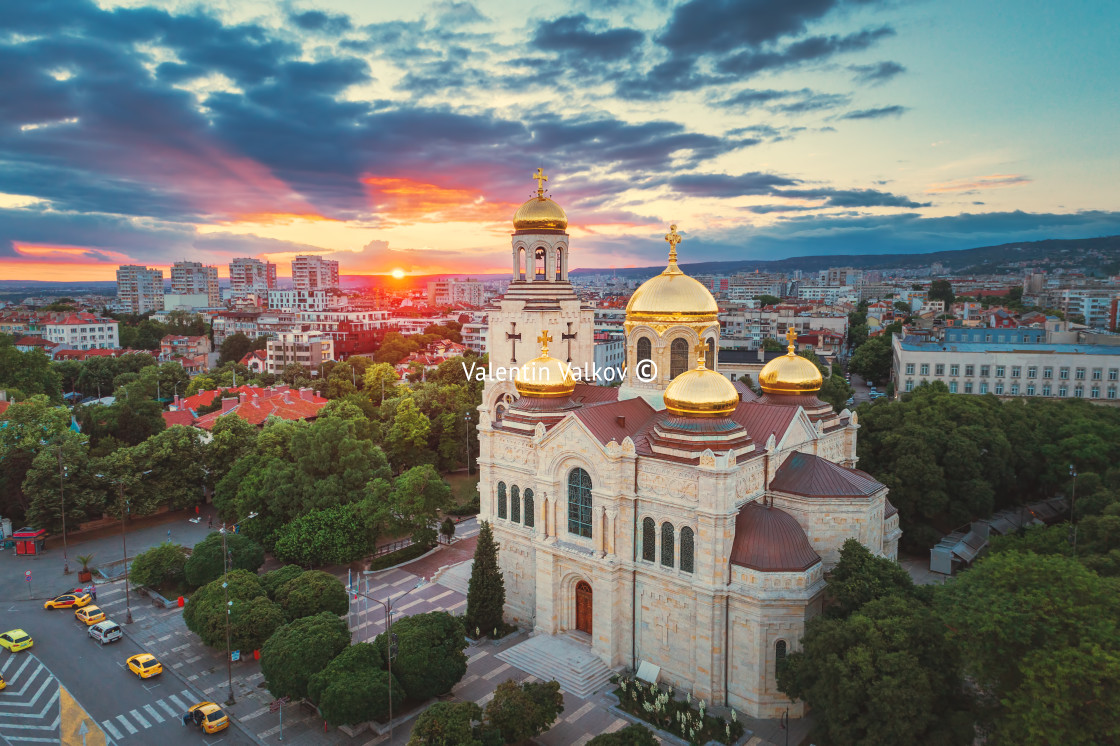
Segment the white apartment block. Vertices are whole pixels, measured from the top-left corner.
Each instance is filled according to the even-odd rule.
[[[267,345],[266,368],[268,372],[277,375],[283,372],[284,367],[291,363],[296,363],[307,369],[311,375],[317,375],[320,364],[333,359],[333,343],[329,336],[321,332],[305,331],[280,332],[274,339],[269,339]]]
[[[481,354],[488,354],[488,339],[489,325],[487,321],[481,321],[464,324],[461,331],[463,343],[467,348]]]
[[[1053,344],[923,341],[894,335],[892,342],[893,353],[892,378],[897,391],[904,393],[927,381],[941,381],[954,393],[983,395],[989,393],[1003,397],[1081,398],[1092,401],[1116,403],[1120,389],[1120,345]]]
[[[162,270],[134,265],[122,265],[117,268],[117,292],[118,302],[123,311],[135,314],[142,314],[163,309],[162,298],[164,291]]]
[[[444,306],[460,304],[465,304],[477,307],[483,305],[485,298],[483,283],[473,280],[456,280],[451,279],[431,281],[427,284],[428,306]]]
[[[291,263],[293,283],[296,289],[306,291],[330,289],[337,289],[339,285],[339,262],[325,259],[319,256],[309,255],[295,257]]]
[[[390,312],[382,310],[371,310],[367,311],[304,311],[296,313],[296,324],[304,331],[322,332],[334,339],[340,335],[384,329],[390,326]]]
[[[444,325],[450,322],[458,322],[458,315],[453,315],[449,316],[444,316],[421,318],[406,318],[400,317],[391,319],[391,325],[397,327],[400,334],[405,335],[423,334],[425,329],[429,326],[434,325]]]
[[[43,325],[43,337],[52,343],[64,345],[66,349],[86,350],[91,349],[119,349],[119,325],[117,321],[87,313],[70,313],[60,314],[46,321]]]
[[[328,289],[306,290],[302,289],[288,290],[281,290],[273,289],[268,292],[268,304],[270,309],[291,312],[315,312],[343,310],[346,306],[346,296],[340,291],[336,289]]]
[[[217,267],[206,265],[196,262],[180,261],[173,264],[171,270],[171,292],[180,295],[188,295],[205,294],[207,298],[206,307],[218,307],[221,302],[218,280]]]
[[[229,263],[230,281],[230,289],[232,297],[244,297],[248,295],[256,295],[262,298],[267,297],[267,293],[276,286],[277,265],[272,263],[252,258],[235,258]]]
[[[835,305],[843,301],[858,303],[859,294],[857,290],[850,285],[836,286],[808,286],[800,285],[798,289],[798,299],[830,305]]]
[[[192,311],[200,309],[210,308],[210,296],[206,293],[181,294],[177,293],[168,293],[163,295],[163,299],[162,310],[167,311],[181,310]]]
[[[835,332],[846,336],[848,331],[848,316],[842,313],[798,312],[794,309],[779,307],[773,310],[753,309],[720,313],[721,339],[732,340],[746,340],[749,348],[758,348],[764,339],[773,339],[784,342],[785,333],[791,327],[799,334],[820,330]]]
[[[1095,328],[1111,330],[1115,322],[1113,315],[1113,302],[1120,297],[1120,292],[1115,288],[1070,288],[1060,291],[1058,298],[1058,307],[1068,317],[1077,313],[1084,317],[1086,325]]]

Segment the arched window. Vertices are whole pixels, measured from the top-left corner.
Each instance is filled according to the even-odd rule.
[[[656,525],[652,518],[647,517],[643,520],[642,543],[642,559],[653,563],[656,559]]]
[[[716,369],[716,356],[715,337],[707,339],[707,349],[705,361],[706,367],[710,369]]]
[[[592,483],[589,474],[581,468],[573,468],[569,475],[568,486],[568,529],[570,533],[587,538],[592,538]]]
[[[518,272],[519,276],[518,279],[524,281],[526,278],[526,250],[523,248],[518,248]]]
[[[546,276],[546,263],[545,248],[538,247],[535,251],[535,279],[544,280]]]
[[[651,359],[652,353],[651,346],[651,340],[647,337],[643,336],[638,339],[636,345],[637,362]]]
[[[673,524],[666,522],[661,525],[661,566],[674,567],[674,556],[675,538]]]
[[[775,645],[775,676],[781,667],[786,657],[787,647],[785,640],[779,640]]]
[[[683,338],[677,338],[671,343],[670,354],[670,379],[674,379],[679,375],[687,370],[689,366],[689,345],[687,340]]]
[[[495,408],[495,417],[494,424],[496,425],[501,424],[505,414],[506,408],[504,404],[498,403]]]
[[[558,248],[556,251],[555,278],[556,281],[560,281],[563,279],[562,274],[562,249]]]
[[[535,512],[534,495],[533,490],[527,488],[524,492],[523,498],[524,502],[524,525],[531,528],[535,526]]]
[[[681,529],[680,542],[680,570],[691,573],[694,572],[694,534],[692,529],[687,526]]]
[[[521,519],[521,514],[520,491],[516,485],[511,487],[510,496],[510,520],[516,523],[520,523]]]
[[[504,482],[498,482],[498,519],[505,519],[507,516],[507,505],[506,486]]]

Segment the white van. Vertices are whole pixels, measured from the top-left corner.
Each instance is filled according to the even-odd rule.
[[[89,636],[100,643],[102,645],[120,640],[123,636],[123,632],[118,624],[110,620],[105,620],[89,627]]]

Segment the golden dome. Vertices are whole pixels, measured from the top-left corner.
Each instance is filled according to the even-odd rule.
[[[642,284],[629,300],[626,310],[627,322],[676,324],[685,323],[713,323],[718,321],[718,306],[712,294],[698,281],[684,273],[678,268],[676,246],[681,240],[674,224],[666,238],[671,247],[668,266],[662,273]]]
[[[789,344],[787,355],[773,359],[764,366],[758,377],[758,382],[765,394],[801,394],[819,391],[823,382],[823,377],[816,365],[806,358],[796,355],[795,350],[796,333],[791,326],[787,333]]]
[[[705,367],[702,351],[696,368],[682,373],[672,380],[664,393],[664,401],[668,410],[674,414],[687,417],[710,417],[725,416],[733,412],[739,402],[739,395],[734,385],[727,378],[715,371]]]
[[[515,230],[566,230],[568,223],[566,214],[560,206],[549,198],[544,196],[543,182],[549,178],[543,174],[542,169],[538,168],[537,173],[533,176],[538,182],[537,196],[529,199],[516,211],[513,221]]]
[[[574,390],[575,380],[568,364],[548,355],[548,342],[553,341],[546,329],[537,339],[541,344],[541,354],[526,363],[519,368],[515,382],[515,387],[521,396],[545,398],[557,398],[571,395]]]

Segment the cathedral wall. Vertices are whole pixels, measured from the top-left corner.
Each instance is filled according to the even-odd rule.
[[[844,541],[850,538],[856,539],[873,553],[880,554],[883,550],[883,516],[885,505],[885,489],[871,498],[804,497],[782,493],[773,493],[774,505],[792,515],[806,533],[813,548],[822,559],[827,567],[833,566],[839,559],[839,553]]]
[[[503,575],[506,595],[505,618],[508,623],[533,628],[537,609],[536,594],[537,583],[536,570],[536,550],[531,541],[531,529],[513,525],[506,521],[497,521],[492,524],[499,549],[498,555],[499,565]]]
[[[594,309],[584,308],[578,299],[564,300],[542,309],[525,308],[525,302],[520,300],[501,300],[499,308],[489,312],[489,329],[488,349],[491,366],[520,365],[539,355],[540,345],[536,340],[543,330],[548,330],[553,340],[550,344],[550,355],[566,362],[570,358],[572,367],[590,366],[594,360]],[[518,340],[508,339],[506,334],[518,334],[522,337]],[[570,340],[563,338],[568,333],[577,333],[576,337]]]

